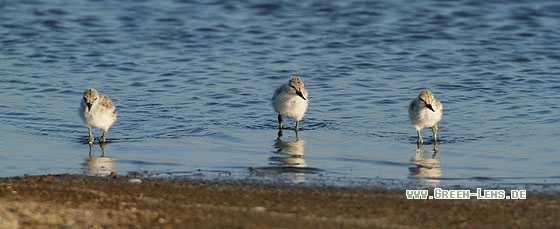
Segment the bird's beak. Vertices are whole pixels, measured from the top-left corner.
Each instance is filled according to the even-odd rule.
[[[88,112],[89,111],[90,111],[93,104],[89,103],[87,103]]]
[[[298,92],[295,93],[302,98],[302,99],[307,100],[302,93],[303,92],[298,91]]]
[[[426,107],[430,109],[431,111],[435,112],[435,111],[432,106],[431,104],[426,104]]]

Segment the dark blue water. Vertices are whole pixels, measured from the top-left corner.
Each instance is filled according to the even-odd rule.
[[[146,176],[197,177],[204,179],[252,179],[279,182],[340,185],[345,186],[453,187],[459,185],[473,188],[484,186],[560,190],[560,130],[560,53],[560,4],[556,1],[394,1],[380,2],[358,1],[110,1],[106,0],[50,1],[0,1],[0,143],[0,177],[21,176],[26,174],[71,173],[96,175],[140,173]],[[110,130],[104,156],[98,144],[92,147],[92,158],[88,157],[87,131],[77,114],[82,92],[91,86],[112,98],[117,106],[118,120]],[[276,115],[270,105],[273,90],[293,75],[299,75],[304,79],[310,100],[309,110],[300,125],[299,139],[292,130],[285,130],[282,140],[277,140]],[[445,108],[436,149],[430,141],[417,151],[415,132],[407,118],[407,106],[420,90],[432,89]],[[422,132],[426,140],[431,141],[431,130]],[[293,119],[285,124],[293,128]],[[99,138],[101,130],[93,133]]]

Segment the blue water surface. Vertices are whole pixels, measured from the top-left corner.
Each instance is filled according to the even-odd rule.
[[[560,191],[560,53],[560,1],[278,1],[136,1],[82,0],[70,1],[0,1],[0,177],[68,173],[96,175],[139,173],[146,177],[252,180],[293,184],[412,188],[442,187],[453,188],[501,187]],[[273,90],[294,75],[302,76],[309,94],[310,106],[297,137],[293,130],[284,130],[282,139],[278,139],[276,116],[270,104]],[[87,131],[77,113],[83,91],[90,87],[109,95],[117,105],[118,119],[108,133],[109,142],[102,148],[97,143],[91,147],[87,144]],[[407,117],[408,103],[423,89],[431,89],[443,104],[444,114],[438,133],[439,143],[434,146],[429,129],[422,133],[427,142],[419,150],[415,144],[416,134]],[[286,128],[293,128],[294,120],[286,120]],[[94,130],[97,139],[101,130]]]

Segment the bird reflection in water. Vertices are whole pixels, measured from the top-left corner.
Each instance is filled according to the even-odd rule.
[[[305,141],[297,135],[297,131],[296,133],[295,140],[283,140],[282,137],[281,130],[274,144],[275,151],[271,151],[274,153],[274,156],[269,157],[269,165],[278,166],[279,170],[278,171],[282,173],[288,173],[296,176],[288,178],[293,182],[296,183],[301,183],[305,182],[305,173],[300,169],[307,167],[307,164],[304,158],[304,149]]]
[[[99,143],[100,148],[102,153],[100,157],[95,157],[92,152],[93,144],[89,144],[89,157],[83,164],[86,175],[91,176],[109,176],[114,170],[114,165],[117,160],[113,158],[105,157],[105,143]]]
[[[442,176],[442,172],[437,156],[439,152],[437,148],[437,142],[434,142],[433,149],[422,150],[422,144],[420,143],[418,144],[414,155],[411,159],[412,164],[416,165],[416,167],[410,167],[409,170],[411,176],[415,177],[420,178],[421,185],[432,187],[437,186],[440,182],[438,178]]]

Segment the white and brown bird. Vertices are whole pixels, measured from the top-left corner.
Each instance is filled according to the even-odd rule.
[[[84,92],[80,107],[79,114],[84,123],[89,131],[89,143],[93,143],[94,139],[92,132],[92,127],[98,128],[103,130],[103,134],[99,142],[106,143],[106,136],[109,129],[113,124],[117,118],[116,109],[115,105],[109,97],[104,95],[100,95],[95,89],[89,88]]]
[[[294,77],[289,80],[289,82],[281,86],[275,90],[274,95],[272,99],[272,105],[275,111],[278,115],[279,129],[282,130],[283,124],[283,117],[294,118],[296,121],[295,130],[298,131],[299,129],[299,123],[303,118],[308,107],[309,100],[308,99],[308,92],[304,87],[304,83],[300,77]]]
[[[442,105],[440,101],[436,99],[431,91],[427,90],[424,90],[419,93],[418,97],[413,100],[409,106],[408,113],[413,126],[416,130],[418,135],[418,144],[424,143],[420,132],[422,128],[431,127],[433,132],[434,142],[436,142],[437,138],[436,136],[438,128],[437,124],[441,120],[442,116]]]

